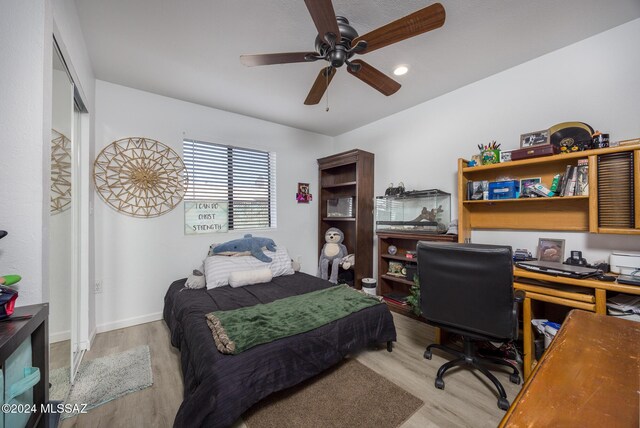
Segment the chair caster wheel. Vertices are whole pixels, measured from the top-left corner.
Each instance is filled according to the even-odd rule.
[[[505,398],[500,397],[498,401],[498,407],[502,410],[507,411],[510,406],[510,405],[507,399]]]
[[[521,383],[520,382],[521,380],[519,375],[517,374],[511,374],[509,378],[509,380],[513,383],[517,385]]]
[[[426,350],[423,355],[425,359],[431,360],[432,356],[432,354],[430,350]]]
[[[439,389],[444,390],[445,385],[443,379],[437,378],[436,377],[435,383],[435,387]]]

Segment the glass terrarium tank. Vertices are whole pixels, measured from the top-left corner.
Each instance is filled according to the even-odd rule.
[[[410,191],[397,196],[377,196],[375,202],[376,212],[376,231],[386,231],[420,233],[446,233],[451,221],[451,194],[433,188],[430,190]]]

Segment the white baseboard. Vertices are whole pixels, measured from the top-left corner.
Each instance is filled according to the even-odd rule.
[[[162,319],[162,312],[154,313],[136,317],[129,318],[112,322],[101,324],[96,327],[97,333],[101,333],[114,330],[133,326],[150,322],[157,321]]]
[[[68,340],[70,340],[70,329],[65,331],[53,333],[50,333],[49,338],[49,343],[54,343],[63,341]]]
[[[86,351],[90,350],[93,343],[96,335],[97,333],[97,328],[95,328],[90,334],[88,340],[86,341],[81,341],[80,343],[80,347],[81,349]]]

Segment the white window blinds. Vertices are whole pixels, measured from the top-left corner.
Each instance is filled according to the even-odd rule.
[[[247,229],[276,227],[276,157],[274,153],[191,140],[183,140],[183,158],[188,174],[188,187],[185,196],[185,200],[212,200],[228,202],[229,210],[229,229]]]

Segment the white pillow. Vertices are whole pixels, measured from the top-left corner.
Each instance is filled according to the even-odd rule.
[[[205,265],[206,285],[208,289],[224,286],[229,284],[229,275],[233,272],[238,272],[268,268],[271,270],[273,277],[285,275],[289,275],[294,273],[289,255],[285,247],[278,246],[275,252],[265,250],[264,253],[273,259],[271,263],[266,263],[259,260],[252,256],[241,256],[237,257],[219,256],[210,256],[205,259]]]
[[[232,272],[229,276],[229,285],[234,288],[235,288],[247,285],[270,282],[273,277],[271,270],[268,268],[259,269],[246,271],[240,271]]]

